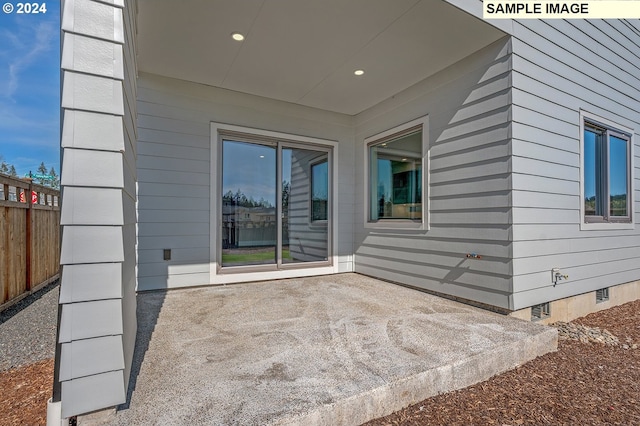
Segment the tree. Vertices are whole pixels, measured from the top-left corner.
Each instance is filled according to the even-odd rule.
[[[37,170],[37,174],[41,176],[41,177],[36,178],[39,184],[44,185],[46,184],[50,181],[43,176],[48,176],[48,171],[46,166],[45,166],[44,162],[41,162],[41,163]]]
[[[58,176],[55,171],[54,167],[51,167],[50,171],[49,172],[49,176],[51,177],[51,181],[50,179],[49,183],[52,188],[59,188],[60,181]]]
[[[9,169],[9,173],[11,177],[18,177],[17,171],[16,170],[14,166],[15,165],[11,165]]]
[[[7,174],[9,174],[10,170],[8,165],[3,159],[0,164],[0,173]],[[13,167],[12,165],[11,167]]]

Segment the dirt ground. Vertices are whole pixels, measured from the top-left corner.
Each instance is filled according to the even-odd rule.
[[[538,358],[520,367],[468,388],[433,397],[386,417],[368,422],[368,426],[395,425],[595,425],[601,424],[622,425],[640,424],[640,349],[631,349],[631,345],[640,343],[640,300],[586,316],[573,322],[608,330],[616,336],[622,344],[616,346],[567,340],[560,341],[558,351]],[[46,421],[46,401],[50,397],[53,371],[53,360],[48,360],[0,372],[0,425],[44,425]]]

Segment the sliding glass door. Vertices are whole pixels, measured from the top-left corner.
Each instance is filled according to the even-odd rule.
[[[330,196],[330,150],[318,147],[279,141],[247,141],[242,139],[222,138],[221,207],[221,247],[220,265],[224,268],[235,267],[276,269],[298,264],[312,265],[315,261],[326,265],[329,260]]]

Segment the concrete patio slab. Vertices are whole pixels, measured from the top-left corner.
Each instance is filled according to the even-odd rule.
[[[555,329],[496,314],[361,275],[348,274],[150,293],[138,295],[139,333],[130,392],[130,403],[105,417],[86,417],[81,424],[102,423],[121,425],[147,424],[168,425],[288,425],[292,424],[355,425],[387,414],[430,396],[471,385],[557,348],[557,334]]]

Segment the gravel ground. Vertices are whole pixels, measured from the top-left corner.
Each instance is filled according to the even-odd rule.
[[[6,370],[54,357],[55,351],[56,329],[59,291],[59,284],[55,282],[43,288],[0,313],[0,371]]]

